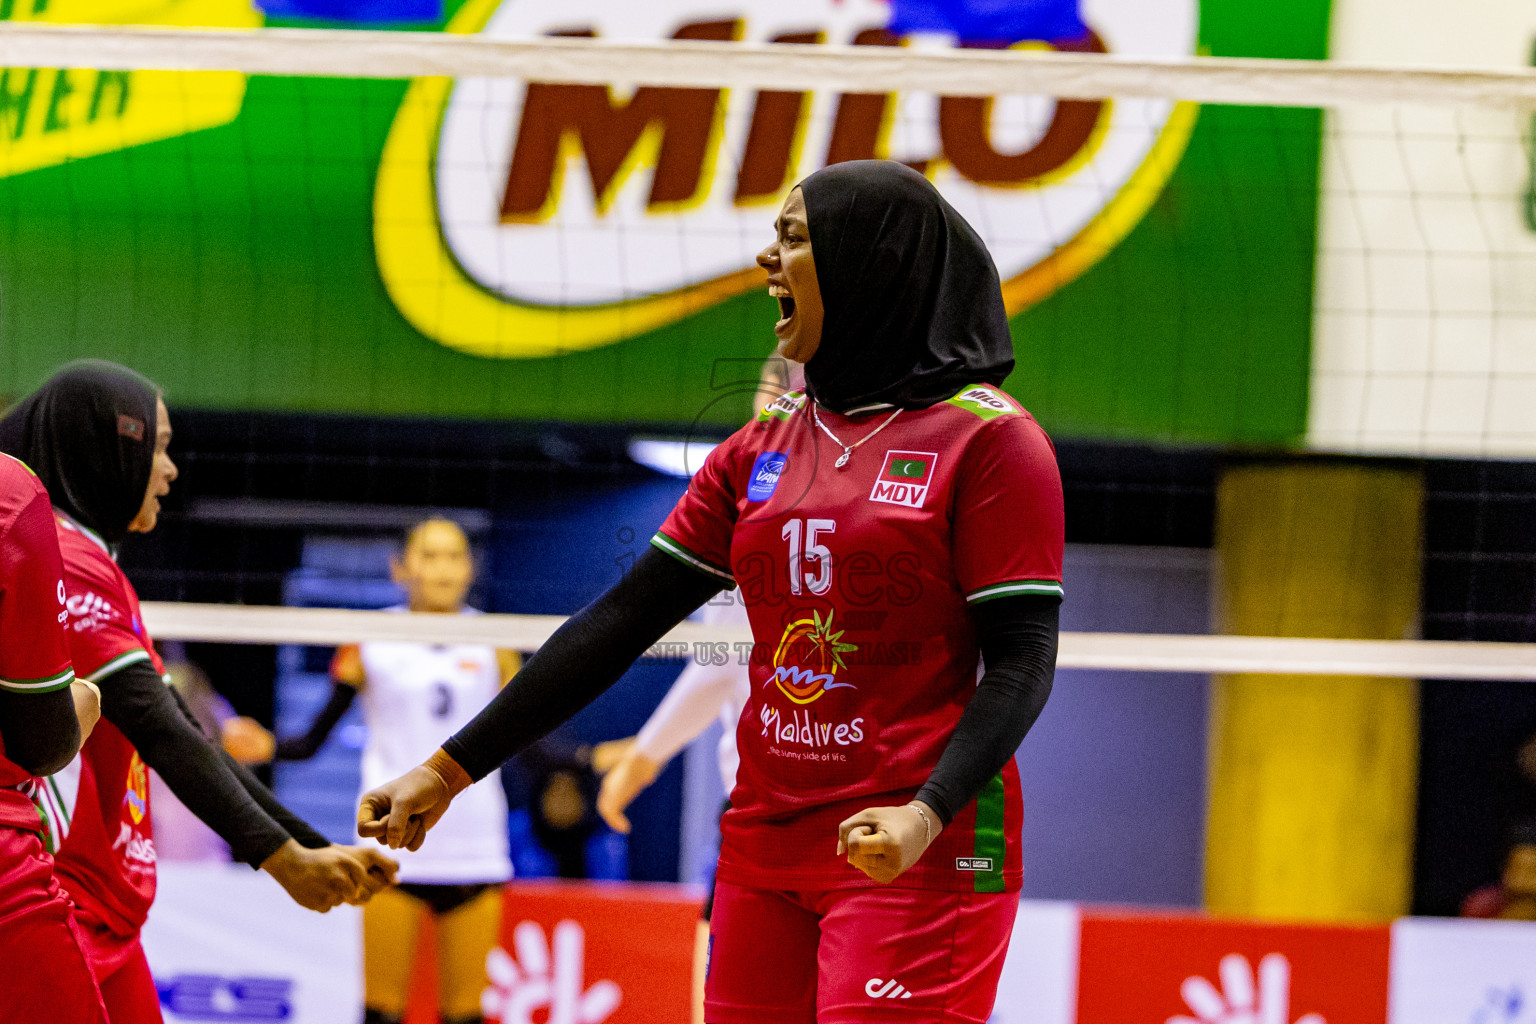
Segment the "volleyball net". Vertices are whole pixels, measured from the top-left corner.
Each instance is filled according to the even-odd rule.
[[[439,34],[259,28],[248,12],[203,29],[0,23],[0,392],[20,396],[71,356],[114,357],[149,374],[180,408],[606,424],[668,436],[721,434],[743,421],[776,315],[753,264],[784,194],[805,174],[839,160],[889,156],[921,169],[980,232],[997,260],[1020,362],[1008,384],[1058,440],[1456,460],[1516,468],[1536,454],[1536,72],[1198,55],[1262,45],[1262,19],[1221,41],[1193,2],[1057,4],[1058,23],[985,47],[895,24],[892,4],[744,4],[742,16],[658,5],[464,3]],[[1106,669],[1531,679],[1536,645],[1066,633],[1060,664]],[[327,645],[376,638],[461,639],[533,650],[558,619],[488,615],[462,621],[327,610],[149,604],[148,628],[163,639]],[[1489,540],[1522,524],[1492,470],[1458,494],[1473,520],[1504,524],[1461,545],[1470,562],[1529,575],[1536,539]],[[685,624],[652,654],[747,644],[751,638]],[[1325,57],[1323,33],[1295,49]]]
[[[1381,676],[1421,678],[1536,681],[1536,644],[1441,641],[1384,641],[1195,635],[1066,632],[1061,635],[1058,668],[1139,672]],[[369,642],[415,642],[438,645],[471,644],[534,652],[566,621],[562,616],[488,614],[457,616],[332,609],[231,606],[162,602],[143,605],[146,628],[159,639],[204,642],[330,646]],[[749,629],[682,623],[645,652],[647,656],[721,664],[731,661],[746,665],[757,647]]]

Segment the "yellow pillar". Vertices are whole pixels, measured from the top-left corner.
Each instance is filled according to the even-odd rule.
[[[1213,680],[1206,874],[1207,909],[1222,914],[1311,919],[1384,919],[1406,913],[1410,904],[1418,748],[1418,684],[1415,680],[1349,677],[1238,675]],[[1400,639],[1413,636],[1418,617],[1423,541],[1423,485],[1414,469],[1302,461],[1228,469],[1218,487],[1216,627],[1222,633],[1302,637]]]

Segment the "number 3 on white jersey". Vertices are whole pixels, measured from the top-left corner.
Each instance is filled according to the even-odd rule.
[[[814,595],[823,595],[831,588],[833,563],[831,551],[824,545],[817,542],[819,535],[835,533],[835,520],[811,518],[803,521],[797,518],[786,522],[781,535],[789,544],[788,570],[791,593],[799,596],[805,587]],[[805,571],[804,560],[813,559],[818,563],[816,575],[812,577]]]

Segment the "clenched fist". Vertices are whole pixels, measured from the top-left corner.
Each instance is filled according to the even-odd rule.
[[[341,846],[307,849],[290,839],[260,866],[271,874],[296,902],[307,909],[323,913],[342,903],[363,904],[375,893],[393,882],[399,864],[373,850]]]
[[[393,849],[419,850],[427,832],[442,816],[447,809],[455,792],[436,769],[423,764],[392,781],[366,794],[360,802],[357,821],[358,835],[367,838],[374,838]]]
[[[838,855],[846,854],[849,863],[877,882],[888,884],[914,865],[943,828],[936,813],[926,805],[915,801],[909,805],[866,808],[839,824]]]

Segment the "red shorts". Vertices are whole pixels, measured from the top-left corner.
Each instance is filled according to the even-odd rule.
[[[121,935],[92,916],[86,909],[76,906],[75,923],[83,948],[100,988],[110,1024],[163,1024],[159,996],[137,933],[127,936]]]
[[[104,1024],[107,1020],[101,997],[71,917],[71,905],[54,878],[52,859],[44,850],[37,834],[0,826],[0,961],[8,965],[0,1005],[0,1024],[33,1024],[42,1020],[55,1024]]]
[[[110,974],[100,978],[100,988],[111,1024],[164,1024],[158,992],[141,946],[135,941],[131,954]]]
[[[868,888],[812,892],[758,890],[722,882],[716,886],[705,994],[705,1019],[710,1024],[864,1024],[868,1022],[906,1022],[916,1024],[982,1024],[990,1017],[1018,905],[1018,894],[981,894],[893,888]]]

